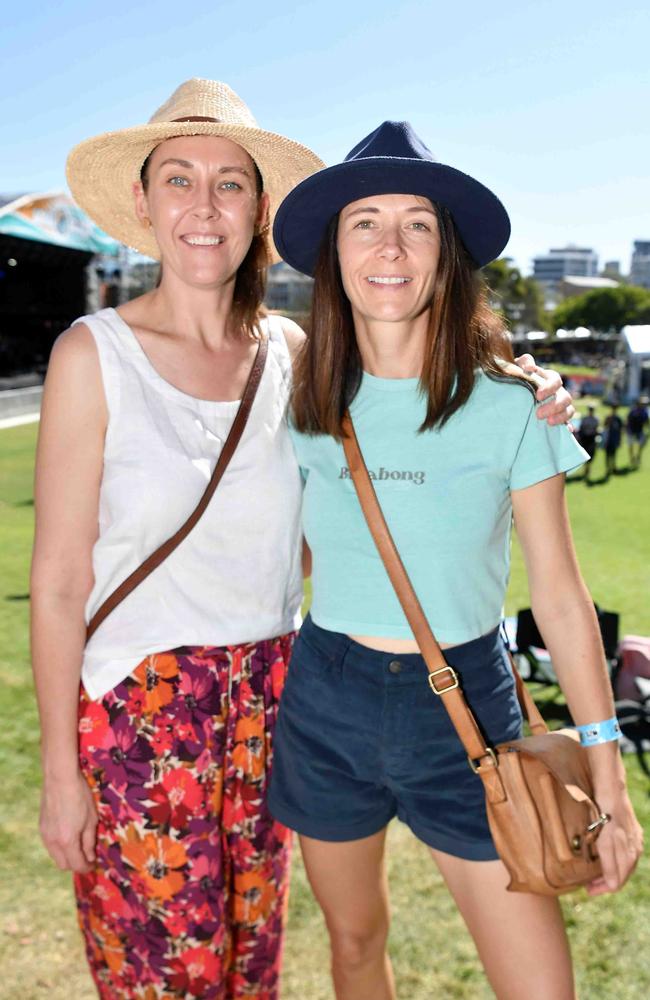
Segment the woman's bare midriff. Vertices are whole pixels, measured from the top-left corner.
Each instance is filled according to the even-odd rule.
[[[363,646],[375,650],[395,654],[402,654],[419,653],[420,649],[416,641],[412,639],[405,639],[356,635],[350,635],[349,638]],[[442,649],[450,648],[457,644],[447,643],[438,643]]]

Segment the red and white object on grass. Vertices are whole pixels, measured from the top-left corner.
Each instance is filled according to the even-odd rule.
[[[650,637],[627,635],[620,640],[618,651],[620,666],[615,677],[615,695],[617,700],[628,699],[640,701],[650,693]]]

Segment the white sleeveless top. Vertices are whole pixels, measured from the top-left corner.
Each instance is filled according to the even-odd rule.
[[[186,645],[225,645],[259,641],[286,633],[299,626],[302,595],[300,515],[302,484],[287,428],[286,413],[292,366],[279,319],[272,317],[262,322],[269,339],[269,351],[264,372],[243,436],[205,513],[181,545],[106,618],[86,645],[81,679],[90,698],[99,698],[125,678],[146,655]],[[156,372],[129,326],[113,308],[76,320],[87,324],[97,345],[109,415],[99,502],[99,536],[93,548],[94,585],[85,609],[87,622],[112,591],[185,521],[203,494],[240,403],[199,400],[177,389]]]

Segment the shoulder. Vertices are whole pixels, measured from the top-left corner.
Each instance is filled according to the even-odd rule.
[[[56,339],[51,352],[48,371],[54,366],[55,368],[72,366],[74,370],[80,369],[85,370],[98,366],[98,352],[94,336],[86,322],[80,321],[75,323]]]
[[[280,324],[287,346],[292,361],[294,361],[306,341],[306,335],[300,326],[292,320],[283,316],[276,316],[275,318]]]
[[[505,378],[501,379],[492,377],[480,369],[476,375],[476,380],[469,402],[476,409],[488,411],[492,410],[501,417],[513,420],[527,420],[536,405],[535,396],[526,383],[513,379]]]
[[[77,409],[79,413],[97,410],[103,415],[105,408],[99,356],[95,340],[88,325],[84,322],[77,322],[58,337],[51,351],[45,384],[45,403],[53,404],[59,401],[66,408]]]

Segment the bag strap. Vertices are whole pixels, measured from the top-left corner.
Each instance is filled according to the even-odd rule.
[[[268,351],[268,338],[262,337],[242,397],[230,430],[222,449],[209,482],[197,506],[182,526],[160,546],[110,594],[94,614],[87,627],[86,643],[110,613],[147,577],[177,548],[195,526],[205,511],[235,451],[244,431],[263,374]]]
[[[477,723],[463,695],[456,672],[446,663],[442,651],[429,626],[389,530],[368,473],[349,412],[346,410],[342,423],[344,450],[357,495],[370,531],[429,671],[429,683],[435,694],[440,696],[470,760],[492,760],[492,754],[486,745]],[[520,706],[534,733],[548,732],[547,727],[529,692],[523,683],[511,659]]]

